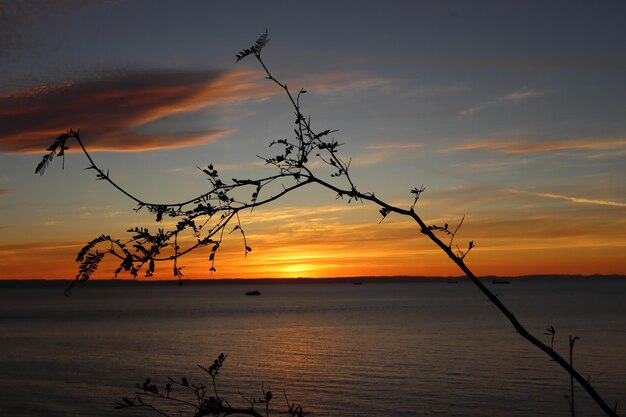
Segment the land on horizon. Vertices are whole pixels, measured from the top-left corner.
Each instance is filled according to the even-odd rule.
[[[321,284],[365,284],[418,283],[422,282],[437,283],[458,283],[469,282],[466,276],[356,276],[350,277],[314,278],[306,277],[282,278],[256,278],[186,279],[182,280],[182,285],[248,285],[252,284],[265,285]],[[509,283],[534,282],[540,281],[553,282],[575,282],[595,280],[626,280],[626,275],[615,275],[599,274],[585,275],[579,274],[575,275],[544,274],[540,275],[502,276],[487,276],[479,277],[480,280],[490,282],[497,281]],[[110,278],[112,279],[93,279],[83,285],[90,286],[119,286],[138,285],[153,286],[180,285],[181,281],[174,279],[168,279],[162,280]],[[0,287],[56,286],[66,286],[73,282],[73,279],[43,279],[0,279]]]

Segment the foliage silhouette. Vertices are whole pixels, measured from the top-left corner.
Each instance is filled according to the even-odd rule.
[[[270,417],[270,404],[274,398],[271,389],[266,389],[262,385],[262,397],[246,397],[239,393],[248,405],[244,407],[234,407],[218,393],[216,380],[227,356],[221,353],[209,367],[197,366],[211,377],[211,388],[203,384],[189,382],[185,376],[179,379],[169,378],[167,383],[160,388],[148,377],[141,385],[136,383],[136,390],[132,398],[124,397],[115,405],[115,409],[140,408],[148,409],[166,417],[172,416],[165,410],[168,403],[186,407],[194,411],[194,417],[213,416],[245,415],[254,417]],[[287,412],[290,417],[303,417],[309,414],[299,405],[288,400],[287,395],[282,392],[287,406]],[[256,407],[258,406],[265,409],[265,416]],[[177,394],[180,389],[181,394]]]
[[[78,273],[66,293],[70,292],[73,284],[86,282],[96,270],[103,257],[108,253],[120,261],[114,275],[124,271],[136,278],[141,272],[148,277],[153,275],[156,262],[170,261],[173,265],[173,275],[182,280],[182,267],[178,266],[179,259],[188,253],[209,246],[210,271],[215,271],[216,254],[223,240],[227,226],[232,222],[237,223],[230,232],[239,230],[243,238],[244,256],[251,251],[239,216],[240,212],[270,203],[299,188],[315,184],[335,193],[338,199],[347,199],[347,203],[368,202],[377,205],[383,221],[390,214],[408,217],[416,223],[418,230],[440,248],[511,323],[517,333],[564,369],[589,395],[607,416],[617,417],[617,403],[613,409],[606,403],[590,383],[562,356],[554,349],[554,327],[547,328],[551,339],[549,346],[527,330],[507,307],[474,274],[465,262],[465,258],[476,245],[470,240],[465,248],[453,243],[465,218],[452,231],[449,225],[429,225],[414,211],[425,189],[422,185],[411,190],[412,202],[407,209],[393,205],[377,197],[374,193],[359,191],[350,174],[350,160],[345,161],[337,154],[341,145],[332,135],[336,130],[318,130],[313,128],[310,116],[305,116],[301,110],[301,98],[307,92],[303,88],[296,94],[272,75],[261,56],[262,49],[270,42],[265,31],[252,46],[236,54],[236,62],[253,55],[264,72],[265,77],[283,91],[293,109],[295,117],[293,137],[273,140],[268,147],[276,150],[274,156],[260,157],[266,164],[276,169],[274,174],[259,178],[223,180],[213,165],[200,169],[207,177],[211,186],[208,191],[186,201],[171,203],[147,202],[129,193],[117,184],[106,171],[97,166],[82,142],[79,130],[69,130],[57,138],[35,170],[41,175],[55,156],[64,158],[68,140],[75,140],[90,163],[89,169],[95,170],[97,179],[106,181],[137,204],[136,211],[144,209],[155,215],[157,222],[161,222],[165,216],[179,220],[172,230],[159,229],[156,233],[144,228],[129,229],[132,238],[124,241],[103,235],[89,242],[79,253],[76,260],[80,263]],[[179,245],[179,238],[184,231],[190,233],[195,239],[194,243],[184,248]],[[327,178],[316,172],[313,162],[332,171]],[[107,252],[98,252],[97,245],[108,244]],[[443,241],[449,237],[448,243]]]

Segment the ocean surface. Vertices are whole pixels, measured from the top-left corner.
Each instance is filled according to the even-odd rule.
[[[114,410],[114,403],[124,396],[133,396],[135,384],[150,376],[155,383],[164,384],[169,376],[207,384],[211,381],[196,364],[209,366],[222,351],[228,356],[217,381],[219,391],[233,406],[246,404],[240,395],[260,397],[262,385],[274,392],[275,417],[285,410],[283,389],[290,400],[302,404],[311,416],[361,417],[436,416],[568,416],[569,376],[520,337],[487,299],[468,282],[400,283],[261,285],[109,286],[89,285],[77,287],[69,298],[63,295],[63,286],[36,286],[29,288],[0,287],[0,416],[119,416],[156,415],[147,411]],[[574,363],[611,405],[619,401],[626,415],[626,280],[574,279],[561,282],[512,282],[508,285],[488,284],[531,331],[549,341],[542,333],[551,325],[556,328],[555,347],[566,356],[568,335],[581,337],[575,344]],[[579,387],[575,393],[577,416],[585,417],[603,415]],[[194,410],[176,406],[167,410],[173,415],[192,416]],[[261,297],[244,296],[249,290],[261,290]]]

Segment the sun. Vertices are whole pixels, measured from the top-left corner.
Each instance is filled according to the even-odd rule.
[[[291,264],[283,266],[279,268],[279,273],[282,277],[286,278],[305,277],[311,277],[311,272],[316,269],[313,265],[305,263],[294,263],[296,264]]]

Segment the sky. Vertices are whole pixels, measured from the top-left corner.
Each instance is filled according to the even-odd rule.
[[[534,1],[319,1],[306,3],[289,1],[5,1],[0,5],[0,279],[72,278],[76,273],[75,255],[84,243],[103,233],[123,239],[129,226],[159,227],[151,216],[133,211],[136,205],[102,181],[96,181],[86,159],[71,146],[63,167],[56,160],[43,177],[33,171],[54,137],[70,128],[78,129],[97,163],[129,191],[147,200],[168,202],[191,198],[208,189],[206,177],[195,167],[213,164],[225,178],[265,175],[267,171],[256,155],[268,155],[270,141],[289,136],[293,128],[293,111],[283,93],[268,81],[253,59],[235,63],[235,53],[249,46],[267,29],[270,41],[262,56],[274,75],[296,91],[306,89],[301,108],[318,130],[335,129],[344,159],[351,159],[351,174],[360,189],[406,209],[413,203],[410,190],[423,184],[426,189],[415,209],[430,224],[456,224],[466,216],[456,239],[462,246],[471,240],[477,245],[465,260],[477,275],[575,274],[626,274],[626,31],[624,2]],[[180,261],[186,278],[321,277],[408,275],[446,276],[462,274],[409,220],[391,214],[381,223],[378,208],[370,204],[349,204],[323,188],[307,187],[241,217],[252,252],[245,258],[238,234],[228,236],[217,257],[216,272],[209,273],[208,251],[198,251]],[[114,265],[106,262],[96,277],[111,278]],[[157,267],[157,278],[172,278],[170,266]]]

